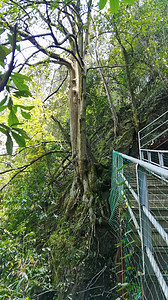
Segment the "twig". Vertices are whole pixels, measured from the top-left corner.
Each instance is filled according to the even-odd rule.
[[[94,287],[88,288],[82,291],[76,292],[76,294],[84,293],[91,290],[105,287],[103,286],[96,286],[98,287]]]
[[[99,271],[91,280],[88,284],[86,288],[88,289],[89,288],[95,284],[99,278],[105,271],[107,267],[106,265],[105,265],[102,270]]]

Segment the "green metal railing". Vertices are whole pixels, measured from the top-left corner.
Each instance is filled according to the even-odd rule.
[[[109,200],[111,211],[110,223],[116,238],[117,255],[116,270],[117,268],[118,285],[117,289],[121,299],[127,299],[164,300],[168,299],[168,170],[147,162],[113,151],[111,186],[111,192]]]

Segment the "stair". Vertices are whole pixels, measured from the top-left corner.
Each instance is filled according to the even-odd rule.
[[[148,197],[149,205],[149,209],[151,213],[166,232],[168,233],[168,187],[167,183],[155,176],[151,172],[147,176]],[[152,235],[153,255],[166,283],[168,284],[168,245],[162,237],[158,232],[156,228],[151,224]],[[151,268],[148,275],[145,275],[145,279],[147,283],[144,288],[145,290],[145,300],[155,299],[156,300],[167,300],[164,295],[157,278]],[[127,178],[129,173],[129,183],[132,189],[137,193],[137,183],[135,171],[135,165],[130,165],[128,171],[127,166],[124,171],[126,176]],[[127,198],[131,199],[130,201],[132,210],[137,220],[138,224],[140,224],[139,217],[139,205],[137,201],[133,198],[131,192],[127,189]],[[141,248],[140,240],[137,231],[132,224],[132,239],[134,239],[136,244]],[[154,297],[153,299],[152,294]]]

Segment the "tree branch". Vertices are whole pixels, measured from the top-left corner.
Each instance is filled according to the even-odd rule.
[[[6,85],[11,74],[14,67],[14,58],[16,46],[16,39],[17,29],[17,25],[16,23],[14,27],[13,38],[12,52],[12,56],[11,61],[9,65],[8,71],[5,74],[1,82],[0,83],[0,93],[3,90]]]
[[[131,66],[134,64],[130,64],[128,65],[119,65],[107,66],[103,66],[89,67],[87,70],[87,72],[91,70],[98,69],[102,69],[107,68],[111,69],[118,68],[126,68],[127,66]]]
[[[51,114],[51,119],[58,125],[62,133],[66,140],[69,145],[71,144],[69,135],[68,135],[59,121],[52,115]]]
[[[39,160],[47,155],[49,155],[55,153],[71,153],[68,151],[56,150],[52,150],[46,153],[44,153],[40,156],[33,160],[29,163],[20,167],[16,168],[9,169],[5,171],[1,172],[0,171],[0,175],[13,171],[18,170],[20,170],[14,174],[6,184],[1,187],[3,188],[0,188],[0,192],[13,180],[16,176],[22,172],[27,168]]]
[[[55,60],[57,64],[64,65],[69,69],[71,69],[72,68],[71,63],[70,61],[66,59],[61,57],[61,56],[46,49],[41,46],[36,40],[33,35],[31,35],[27,33],[23,32],[19,30],[17,30],[19,34],[27,40],[32,44],[39,50],[47,56],[54,59]],[[13,31],[14,31],[14,29],[1,15],[1,18],[5,23],[10,30]]]
[[[56,90],[57,91],[55,91],[46,97],[44,101],[42,102],[44,103],[51,97],[58,92],[60,88],[61,88],[63,84],[66,80],[68,76],[68,72],[67,72],[65,77],[59,86]]]

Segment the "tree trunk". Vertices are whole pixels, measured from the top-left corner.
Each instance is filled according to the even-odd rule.
[[[89,152],[86,135],[86,72],[84,68],[82,69],[74,59],[72,66],[71,74],[70,79],[70,132],[72,153],[72,157],[74,169],[74,179],[73,184],[71,190],[71,194],[70,199],[68,202],[67,210],[72,209],[76,203],[78,199],[83,200],[86,202],[91,202],[88,196],[91,195],[92,185],[94,178],[94,169]]]
[[[136,101],[134,92],[131,80],[131,77],[129,65],[129,59],[127,51],[123,45],[123,43],[122,43],[116,26],[114,23],[115,32],[117,40],[121,48],[121,52],[122,51],[125,63],[126,73],[127,81],[128,85],[128,89],[130,94],[132,108],[133,122],[136,133],[137,133],[139,129],[139,125],[138,114],[136,106]]]

